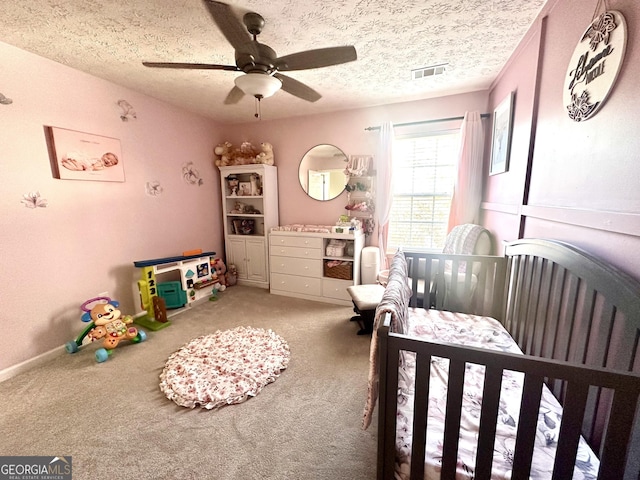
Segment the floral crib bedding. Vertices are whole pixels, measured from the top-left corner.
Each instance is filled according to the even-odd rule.
[[[500,323],[495,319],[464,314],[418,308],[409,310],[407,327],[409,335],[444,343],[449,343],[521,354],[519,347]],[[510,479],[524,375],[519,372],[505,371],[503,377],[492,469],[492,479]],[[467,364],[465,378],[456,479],[474,479],[474,473],[484,374],[484,366]],[[434,357],[431,363],[430,392],[425,453],[425,480],[439,479],[442,453],[446,404],[446,380],[448,372],[448,359]],[[396,479],[409,480],[414,396],[415,353],[405,352],[399,374],[398,389],[398,408],[396,426]],[[545,385],[539,413],[537,433],[530,478],[535,480],[551,478],[556,446],[562,415],[562,407]],[[599,460],[581,437],[573,479],[597,479]]]

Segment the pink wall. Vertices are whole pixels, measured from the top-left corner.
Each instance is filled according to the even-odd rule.
[[[637,26],[640,19],[640,3],[634,0],[620,0],[610,7],[625,15],[628,29],[627,48],[623,66],[614,89],[600,111],[589,120],[577,123],[567,117],[562,99],[566,70],[575,47],[591,19],[596,2],[590,2],[588,9],[581,0],[552,0],[548,5],[493,87],[490,96],[490,108],[494,108],[507,91],[517,91],[514,143],[510,172],[488,178],[485,191],[484,222],[500,239],[517,239],[521,216],[524,223],[524,236],[555,238],[572,243],[610,262],[640,279],[640,213],[639,164],[637,160],[640,150],[639,121],[640,99],[637,94],[637,80],[640,75],[640,40]],[[540,60],[539,107],[534,139],[530,187],[528,202],[522,202],[525,185],[528,137],[535,100],[535,77],[537,70],[537,51],[541,44],[542,50]],[[541,36],[541,18],[546,15],[546,32]]]
[[[0,206],[0,240],[2,264],[0,321],[7,334],[0,341],[0,371],[59,347],[82,331],[79,304],[105,290],[120,301],[125,314],[138,311],[136,282],[139,274],[132,261],[176,255],[187,249],[200,248],[223,253],[218,170],[212,164],[212,147],[223,141],[269,141],[274,145],[278,170],[281,223],[334,223],[346,205],[346,194],[333,201],[321,202],[308,198],[298,183],[298,164],[308,148],[321,143],[332,143],[348,154],[374,154],[378,134],[364,129],[388,120],[397,123],[462,115],[468,110],[486,111],[487,91],[415,102],[276,121],[250,121],[241,125],[225,126],[181,111],[143,95],[1,43],[0,60],[4,69],[2,93],[15,100],[11,106],[0,106],[3,120],[0,141],[3,146],[0,176],[4,180]],[[121,140],[126,182],[119,183],[59,180],[52,178],[43,126],[50,125],[117,138]],[[182,180],[182,164],[193,161],[205,184],[200,187],[189,185]],[[20,201],[24,193],[37,191],[50,203],[47,208],[27,209]],[[122,123],[117,100],[125,98],[137,111],[137,120]],[[159,197],[145,195],[145,183],[159,180],[165,192]],[[269,103],[265,99],[263,116],[268,118]]]
[[[527,159],[530,145],[536,69],[536,59],[538,55],[539,32],[533,31],[521,42],[519,55],[512,57],[509,61],[507,69],[502,72],[495,86],[491,89],[489,97],[492,112],[510,93],[514,91],[514,123],[509,168],[507,172],[489,176],[489,160],[491,153],[491,123],[487,131],[485,149],[485,200],[490,206],[485,205],[484,221],[493,233],[497,253],[502,253],[502,241],[517,238],[520,220],[518,214],[517,207],[522,202],[526,176]],[[494,221],[496,210],[500,212],[498,217],[499,221]]]
[[[219,185],[212,161],[212,149],[218,140],[216,123],[171,107],[145,96],[4,44],[0,43],[1,92],[14,100],[11,105],[0,105],[0,129],[2,194],[0,198],[0,295],[1,299],[0,320],[4,333],[0,338],[0,371],[60,346],[77,335],[86,326],[80,320],[80,303],[105,291],[121,301],[123,313],[134,313],[138,299],[132,287],[139,275],[132,261],[176,255],[187,249],[222,250]],[[120,139],[126,179],[124,183],[60,180],[52,178],[43,125],[51,125]],[[200,187],[188,185],[182,178],[182,164],[192,161],[205,183]],[[50,204],[45,208],[28,209],[20,201],[27,192],[38,191]],[[126,99],[135,107],[138,119],[127,122],[121,121],[118,99]],[[165,189],[161,196],[151,197],[144,193],[147,181],[159,181]]]
[[[13,99],[11,106],[0,106],[3,120],[0,141],[3,146],[0,176],[3,180],[3,193],[0,199],[0,240],[2,264],[0,321],[7,333],[0,341],[0,372],[59,347],[82,331],[79,304],[105,290],[120,301],[124,313],[138,311],[136,282],[139,274],[132,261],[176,255],[187,249],[200,248],[223,253],[218,169],[212,166],[212,147],[223,141],[268,141],[274,144],[278,169],[281,223],[333,223],[344,210],[346,194],[331,202],[319,202],[306,196],[298,182],[298,164],[308,148],[321,143],[332,143],[348,154],[374,154],[378,134],[364,129],[388,120],[398,123],[462,115],[468,110],[486,111],[487,91],[428,100],[277,121],[251,121],[241,125],[225,126],[187,113],[137,93],[1,43],[0,60],[4,69],[2,93]],[[117,138],[121,141],[126,180],[122,183],[59,180],[52,178],[43,126],[50,125]],[[182,165],[192,161],[205,183],[200,187],[189,185],[182,179]],[[49,202],[46,208],[27,209],[19,200],[30,191],[37,191]],[[138,120],[122,122],[117,100],[126,99],[136,109]],[[165,192],[156,198],[145,194],[145,183],[159,180]],[[263,106],[263,116],[268,118],[268,99]]]
[[[532,175],[530,205],[557,205],[607,211],[640,212],[640,194],[638,190],[640,139],[638,133],[640,100],[638,96],[638,78],[640,74],[640,40],[638,26],[640,19],[640,3],[633,0],[618,0],[611,6],[625,15],[629,35],[624,63],[613,91],[600,111],[586,122],[573,122],[566,114],[561,99],[565,72],[575,46],[591,19],[592,10],[581,8],[583,1],[560,1],[548,17],[546,44],[550,47],[543,57],[539,123],[536,140],[535,165]]]
[[[388,120],[398,123],[462,115],[466,110],[491,111],[509,91],[516,91],[515,120],[510,170],[503,174],[486,178],[482,220],[499,241],[517,238],[522,219],[525,236],[556,238],[576,244],[640,277],[640,164],[636,161],[640,150],[637,79],[640,75],[639,3],[634,0],[618,0],[614,6],[626,16],[629,36],[625,61],[616,86],[606,104],[594,118],[578,124],[566,118],[562,103],[562,88],[568,60],[593,11],[595,0],[587,9],[581,0],[551,0],[541,15],[547,15],[547,29],[543,36],[539,18],[489,92],[479,92],[317,116],[269,121],[269,99],[262,104],[265,120],[225,126],[181,111],[143,95],[0,43],[0,62],[3,66],[1,92],[14,100],[12,105],[0,107],[2,118],[0,176],[4,181],[0,204],[0,258],[2,262],[0,323],[5,333],[0,340],[0,371],[60,346],[80,332],[79,303],[105,290],[122,301],[124,311],[134,310],[138,299],[133,286],[138,275],[132,261],[174,255],[192,247],[223,252],[218,172],[211,164],[211,150],[218,142],[269,141],[274,145],[278,170],[281,223],[333,223],[344,210],[345,194],[330,202],[313,201],[301,190],[297,174],[299,161],[307,150],[318,143],[332,143],[348,154],[375,154],[377,134],[364,129]],[[126,183],[64,181],[52,179],[42,126],[51,125],[115,137],[121,139],[126,175]],[[202,188],[188,185],[182,180],[181,166],[192,160],[204,180]],[[48,208],[26,209],[20,202],[22,195],[35,190],[50,202]],[[121,122],[116,101],[123,98],[133,104],[139,117],[136,121]],[[160,197],[145,196],[145,182],[159,180],[165,189]],[[523,203],[530,146],[533,150],[529,201]],[[534,88],[541,44],[539,98]],[[531,123],[536,104],[539,108],[537,122]]]
[[[301,188],[298,177],[298,167],[301,159],[310,148],[321,143],[333,144],[341,149],[348,155],[375,155],[378,135],[376,131],[365,131],[366,127],[379,125],[383,122],[391,120],[394,124],[464,115],[466,111],[486,112],[487,92],[474,92],[465,94],[356,110],[349,110],[323,115],[276,120],[253,121],[223,128],[225,139],[235,144],[250,141],[255,144],[265,141],[272,143],[278,168],[280,224],[301,223],[334,224],[340,214],[345,213],[346,193],[331,201],[322,202],[309,198]],[[265,99],[262,107],[263,117],[268,117],[269,99]],[[368,238],[368,244],[377,244],[376,238]],[[402,128],[398,128],[396,133],[401,133]]]
[[[138,299],[133,286],[138,275],[132,261],[174,255],[192,247],[223,252],[218,171],[211,164],[212,147],[225,140],[273,143],[278,171],[281,223],[333,223],[344,210],[346,194],[326,203],[308,198],[298,183],[298,163],[307,150],[318,143],[332,143],[348,154],[375,154],[377,134],[364,129],[388,120],[399,123],[462,115],[466,110],[491,111],[509,91],[516,91],[515,118],[510,170],[506,173],[486,178],[482,220],[499,242],[517,238],[522,219],[525,236],[555,238],[573,243],[640,277],[640,164],[636,161],[640,150],[637,79],[640,75],[639,3],[634,0],[618,0],[614,7],[626,16],[629,36],[625,61],[615,89],[600,112],[587,122],[575,123],[565,116],[561,93],[568,60],[594,9],[579,0],[551,0],[540,17],[547,15],[547,29],[543,35],[539,18],[488,93],[480,92],[330,114],[269,121],[269,99],[262,104],[264,120],[237,125],[220,125],[161,103],[143,95],[0,43],[0,62],[3,66],[2,93],[15,100],[11,106],[0,106],[3,192],[0,198],[1,322],[5,332],[0,341],[0,371],[60,346],[80,332],[79,303],[105,290],[122,301],[124,311],[134,310]],[[126,183],[64,181],[52,179],[42,126],[51,125],[119,138],[123,147]],[[192,187],[182,180],[181,167],[191,160],[203,177],[204,186]],[[48,208],[26,209],[20,202],[24,193],[39,191],[49,202]],[[123,97],[137,110],[138,120],[121,122],[116,102]],[[160,198],[145,195],[145,182],[159,180],[165,189]],[[529,201],[523,203],[530,147],[532,155]],[[537,98],[535,81],[537,72],[541,76]],[[536,124],[532,122],[536,104],[539,108]],[[538,48],[542,47],[538,71]]]

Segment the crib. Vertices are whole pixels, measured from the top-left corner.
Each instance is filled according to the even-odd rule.
[[[526,239],[507,244],[504,256],[447,255],[399,252],[394,256],[384,297],[377,310],[370,357],[369,391],[363,419],[366,429],[378,404],[377,479],[441,479],[554,478],[640,479],[640,282],[571,245],[551,240]],[[468,394],[469,383],[479,387],[479,397]],[[455,304],[455,312],[442,310]],[[505,401],[513,396],[515,404]]]

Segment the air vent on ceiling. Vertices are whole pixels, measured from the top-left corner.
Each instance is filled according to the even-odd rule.
[[[431,77],[445,73],[446,67],[448,64],[444,64],[434,65],[417,69],[411,71],[413,81],[414,80]]]

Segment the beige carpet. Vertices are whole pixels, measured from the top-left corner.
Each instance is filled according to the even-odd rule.
[[[138,344],[123,343],[105,363],[97,364],[94,359],[95,345],[88,345],[72,356],[64,352],[52,362],[0,384],[0,455],[72,455],[74,480],[113,479],[342,479],[375,479],[376,450],[375,423],[366,431],[361,430],[361,417],[365,399],[369,337],[356,335],[357,325],[350,321],[352,308],[271,295],[265,290],[236,286],[220,294],[218,302],[206,302],[172,318],[172,326],[157,332],[148,332],[148,341]],[[274,383],[268,385],[255,397],[243,403],[211,411],[179,407],[165,397],[159,389],[159,375],[169,355],[197,336],[240,325],[272,329],[289,343],[291,354],[289,366]],[[78,321],[78,334],[85,325]]]

